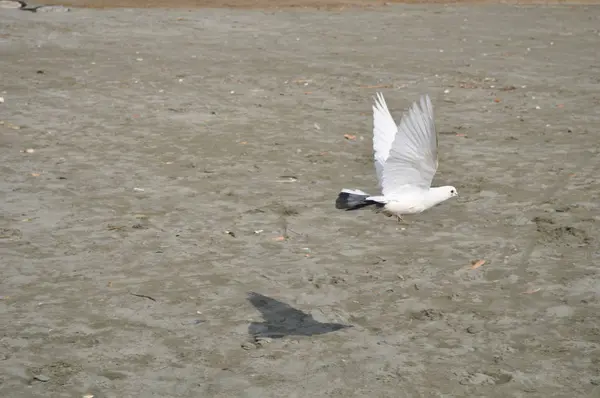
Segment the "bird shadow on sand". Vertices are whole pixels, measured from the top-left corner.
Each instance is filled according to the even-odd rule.
[[[248,299],[253,306],[262,314],[265,322],[253,322],[249,325],[248,330],[249,334],[255,337],[259,337],[282,338],[288,336],[308,336],[319,335],[353,327],[352,325],[347,325],[335,323],[322,323],[316,320],[309,314],[294,308],[287,304],[272,298],[251,291],[248,295]]]

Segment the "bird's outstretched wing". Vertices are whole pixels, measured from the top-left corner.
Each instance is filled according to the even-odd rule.
[[[377,97],[373,106],[373,139],[374,161],[376,172],[380,187],[382,187],[382,182],[384,166],[387,160],[395,138],[398,131],[398,128],[388,109],[385,99],[381,93],[377,93]]]
[[[425,189],[429,189],[438,166],[437,153],[438,141],[434,121],[433,107],[430,99],[427,95],[420,98],[420,107],[417,102],[413,103],[407,114],[402,117],[397,133],[384,167],[382,182],[382,192],[384,196],[389,196],[407,189],[418,187]]]

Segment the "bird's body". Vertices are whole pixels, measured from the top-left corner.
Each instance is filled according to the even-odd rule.
[[[428,96],[421,97],[420,106],[415,102],[397,127],[382,96],[379,92],[373,110],[374,125],[373,132],[373,142],[375,167],[382,195],[372,196],[360,190],[342,189],[335,204],[338,209],[352,210],[374,204],[383,209],[386,214],[395,216],[400,220],[402,215],[420,213],[458,194],[454,186],[431,187],[431,183],[436,172],[438,164],[437,153],[437,136],[434,123],[432,105]]]
[[[417,190],[409,189],[404,193],[399,193],[386,198],[385,196],[381,197],[369,197],[370,199],[380,203],[385,201],[384,209],[389,212],[395,215],[420,213],[429,208],[447,199],[446,189],[431,188],[423,191]]]

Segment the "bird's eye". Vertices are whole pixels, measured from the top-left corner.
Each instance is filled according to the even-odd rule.
[[[455,190],[451,190],[451,194],[454,194],[455,192]]]

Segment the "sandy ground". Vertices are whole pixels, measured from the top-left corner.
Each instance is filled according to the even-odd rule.
[[[0,10],[0,143],[1,179],[0,252],[0,397],[286,397],[600,397],[598,238],[599,206],[600,7],[439,6],[394,5],[369,11],[317,12],[218,10],[74,10],[69,13],[33,13],[15,10]],[[402,224],[373,211],[343,212],[333,208],[339,188],[354,187],[377,193],[371,158],[371,98],[380,87],[396,117],[423,92],[432,94],[440,138],[440,167],[434,184],[455,184],[461,195]],[[487,263],[473,270],[470,263],[481,258]]]
[[[344,10],[351,8],[369,9],[397,3],[408,4],[460,4],[479,5],[484,4],[541,5],[565,5],[598,4],[598,0],[37,0],[42,4],[48,4],[65,5],[90,8],[200,8],[207,8],[270,9],[311,9]],[[25,0],[32,3],[36,1]]]

